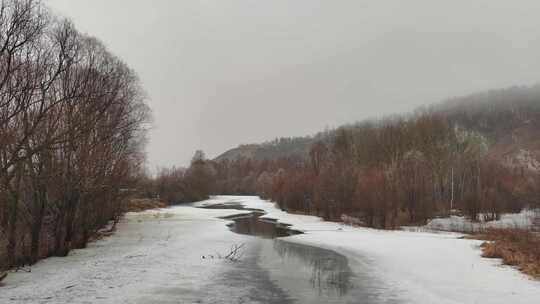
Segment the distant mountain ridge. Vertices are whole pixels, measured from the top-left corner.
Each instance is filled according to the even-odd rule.
[[[235,148],[230,149],[216,157],[214,160],[217,161],[222,161],[226,160],[233,161],[242,158],[254,158],[256,152],[261,146],[257,144],[247,144],[245,145],[241,145]]]
[[[493,90],[458,98],[451,99],[433,107],[432,111],[448,118],[450,122],[465,129],[477,132],[487,138],[489,142],[489,148],[488,153],[489,157],[499,160],[504,164],[511,167],[519,167],[540,172],[540,84],[529,87],[514,87],[498,90]]]
[[[323,135],[318,135],[316,136],[312,136],[288,138],[281,138],[260,144],[251,144],[241,145],[235,148],[229,150],[223,153],[214,159],[216,161],[225,161],[223,160],[233,161],[244,158],[260,161],[263,160],[268,159],[272,160],[287,157],[298,157],[303,158],[308,156],[312,144]]]
[[[424,108],[408,115],[397,116],[397,119],[406,119],[421,112],[427,112],[445,117],[452,124],[466,130],[476,132],[486,138],[489,143],[489,156],[497,159],[510,166],[521,165],[536,170],[540,170],[540,84],[529,87],[513,87],[497,90],[493,90],[450,99]],[[215,161],[221,161],[226,160],[233,161],[244,158],[258,161],[267,159],[272,160],[281,158],[294,157],[307,158],[311,147],[315,142],[321,140],[329,143],[335,135],[337,130],[330,130],[313,136],[286,138],[281,138],[260,144],[241,145],[225,152],[216,158]],[[391,123],[391,119],[378,121],[364,121],[342,126],[342,128],[353,129],[357,126],[364,124],[382,124]]]

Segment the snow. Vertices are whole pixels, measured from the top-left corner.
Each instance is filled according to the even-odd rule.
[[[278,209],[273,204],[254,197],[234,197],[247,207],[261,209],[268,213],[264,217],[277,219],[281,222],[292,224],[292,229],[303,230],[306,234],[291,236],[288,240],[335,250],[364,265],[363,259],[369,258],[369,271],[374,271],[381,281],[400,291],[403,300],[408,303],[461,303],[515,303],[513,304],[538,303],[540,299],[540,282],[531,280],[513,268],[501,265],[500,260],[482,258],[479,246],[481,241],[463,239],[454,233],[428,233],[401,231],[384,231],[346,226],[340,223],[324,222],[318,217],[289,214]]]
[[[520,150],[512,154],[506,156],[505,161],[505,165],[511,168],[522,168],[530,171],[536,173],[540,172],[540,163],[535,156],[533,152],[525,149],[520,149]]]
[[[217,218],[248,211],[205,209],[181,206],[138,213],[128,213],[119,224],[115,235],[91,244],[87,249],[73,251],[68,257],[46,259],[34,266],[31,273],[11,273],[0,289],[0,303],[239,303],[250,290],[250,285],[219,284],[223,273],[235,269],[235,263],[208,257],[217,253],[226,253],[233,244],[254,242],[257,238],[232,233],[225,226],[229,221]],[[502,266],[499,260],[485,259],[480,256],[479,241],[460,239],[458,234],[397,231],[384,231],[347,226],[339,223],[325,222],[318,217],[289,214],[277,209],[272,203],[253,197],[219,196],[196,205],[238,202],[247,207],[261,209],[267,213],[264,217],[276,219],[306,233],[286,238],[289,241],[329,249],[346,256],[355,272],[367,274],[392,293],[384,303],[394,303],[393,299],[398,298],[400,303],[491,303],[538,303],[540,296],[540,282],[530,280],[512,267]]]
[[[204,298],[205,303],[221,303],[223,290],[206,288],[213,278],[231,264],[219,259],[203,259],[202,255],[213,255],[217,253],[227,253],[231,245],[244,242],[247,237],[235,234],[224,228],[227,221],[215,217],[236,214],[237,210],[208,210],[189,207],[174,207],[172,208],[127,214],[119,224],[115,235],[91,244],[87,249],[73,251],[68,257],[62,258],[55,257],[44,260],[33,266],[31,273],[10,273],[0,290],[0,303],[157,303],[160,297],[179,298],[190,304]],[[241,290],[236,290],[236,296],[241,296]]]
[[[468,233],[481,231],[490,228],[497,228],[502,229],[506,228],[515,229],[517,228],[531,230],[535,229],[535,219],[540,217],[540,210],[533,210],[525,209],[521,213],[513,214],[502,214],[500,220],[485,222],[473,222],[462,216],[453,216],[446,218],[439,218],[431,220],[424,228],[434,230],[449,231],[464,232]]]

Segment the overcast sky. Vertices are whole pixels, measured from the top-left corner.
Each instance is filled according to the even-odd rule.
[[[54,11],[72,19],[80,30],[97,37],[138,72],[148,96],[154,119],[148,153],[150,167],[187,164],[196,149],[203,149],[211,158],[239,144],[265,141],[281,136],[306,135],[330,127],[367,118],[409,111],[420,105],[437,102],[445,98],[494,88],[540,83],[540,1],[536,0],[338,0],[151,0],[46,0]]]

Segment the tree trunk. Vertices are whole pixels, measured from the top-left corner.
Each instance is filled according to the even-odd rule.
[[[7,255],[8,266],[14,266],[16,262],[17,233],[18,212],[18,208],[19,198],[17,194],[12,194],[10,203],[9,208],[9,218],[8,222],[9,222],[8,234]]]
[[[31,263],[33,264],[37,262],[39,258],[39,251],[41,238],[41,234],[43,222],[44,214],[45,216],[46,196],[43,190],[36,192],[34,203],[36,209],[34,215],[34,222],[32,227],[31,236]]]

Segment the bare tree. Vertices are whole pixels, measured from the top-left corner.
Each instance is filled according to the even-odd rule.
[[[84,247],[91,234],[120,212],[120,207],[132,177],[138,173],[144,159],[144,147],[149,111],[136,74],[120,60],[109,53],[98,40],[80,34],[70,21],[53,17],[39,0],[27,0],[21,1],[7,0],[0,3],[0,183],[1,232],[7,237],[5,267],[27,261],[34,262],[40,257],[51,254],[65,255],[72,247]],[[55,240],[53,245],[42,241],[51,238]],[[31,242],[21,242],[28,238]]]

